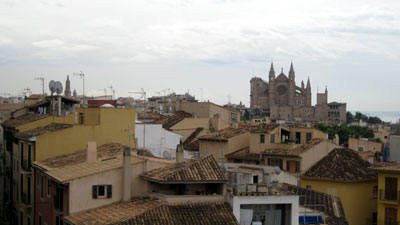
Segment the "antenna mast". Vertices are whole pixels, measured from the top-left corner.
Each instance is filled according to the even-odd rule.
[[[73,73],[73,76],[79,76],[81,80],[82,79],[83,81],[83,98],[82,96],[83,100],[83,104],[85,104],[85,75],[81,70],[80,73]]]
[[[40,80],[42,85],[42,98],[44,98],[44,77],[38,77],[34,79],[36,80]]]
[[[146,93],[144,89],[142,88],[141,87],[141,92],[127,92],[130,93],[137,94],[141,94],[142,99],[143,97],[144,111],[144,118],[146,119],[147,105],[147,101],[146,103],[147,98],[146,97]],[[145,142],[146,138],[145,134],[146,130],[146,121],[143,124],[143,148],[145,148]]]

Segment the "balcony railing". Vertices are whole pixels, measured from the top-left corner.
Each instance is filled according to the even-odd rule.
[[[22,199],[21,199],[23,204],[28,205],[26,206],[31,206],[32,202],[31,200],[31,196],[27,196],[29,195],[27,193],[23,193],[22,195]]]
[[[231,190],[233,195],[278,195],[281,193],[275,189],[277,188],[270,185],[269,186],[265,184],[234,184],[229,187]]]
[[[21,164],[23,170],[29,172],[31,172],[31,160],[24,159],[22,162],[22,166]]]
[[[394,203],[399,203],[400,201],[400,191],[397,191],[397,192],[390,195],[386,196],[386,194],[385,190],[381,189],[379,189],[379,200],[382,201]],[[387,196],[392,196],[390,197]],[[397,195],[394,195],[395,194]]]

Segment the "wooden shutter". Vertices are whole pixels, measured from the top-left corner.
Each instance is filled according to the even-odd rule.
[[[97,187],[98,186],[94,185],[92,187],[92,196],[95,200],[97,197]]]
[[[390,177],[386,177],[385,180],[385,199],[388,200],[397,200],[397,178]]]
[[[385,208],[385,223],[383,224],[388,225],[397,225],[397,208],[391,208],[387,207],[389,208]]]
[[[112,196],[112,185],[107,185],[107,198],[111,198]]]

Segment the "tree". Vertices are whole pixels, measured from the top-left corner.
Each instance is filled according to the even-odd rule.
[[[354,117],[352,113],[348,111],[346,114],[346,123],[351,123],[354,119]]]

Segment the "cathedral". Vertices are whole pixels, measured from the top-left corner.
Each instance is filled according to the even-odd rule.
[[[257,77],[252,78],[250,82],[251,86],[250,101],[250,106],[253,117],[268,117],[273,120],[299,121],[308,122],[316,122],[333,123],[337,124],[346,122],[346,103],[328,102],[328,90],[326,88],[324,93],[317,93],[317,104],[313,107],[311,97],[311,86],[309,78],[305,87],[303,80],[300,86],[297,86],[295,80],[295,73],[293,63],[291,63],[288,75],[284,74],[283,69],[277,77],[272,62],[269,72],[268,83],[261,78]]]

